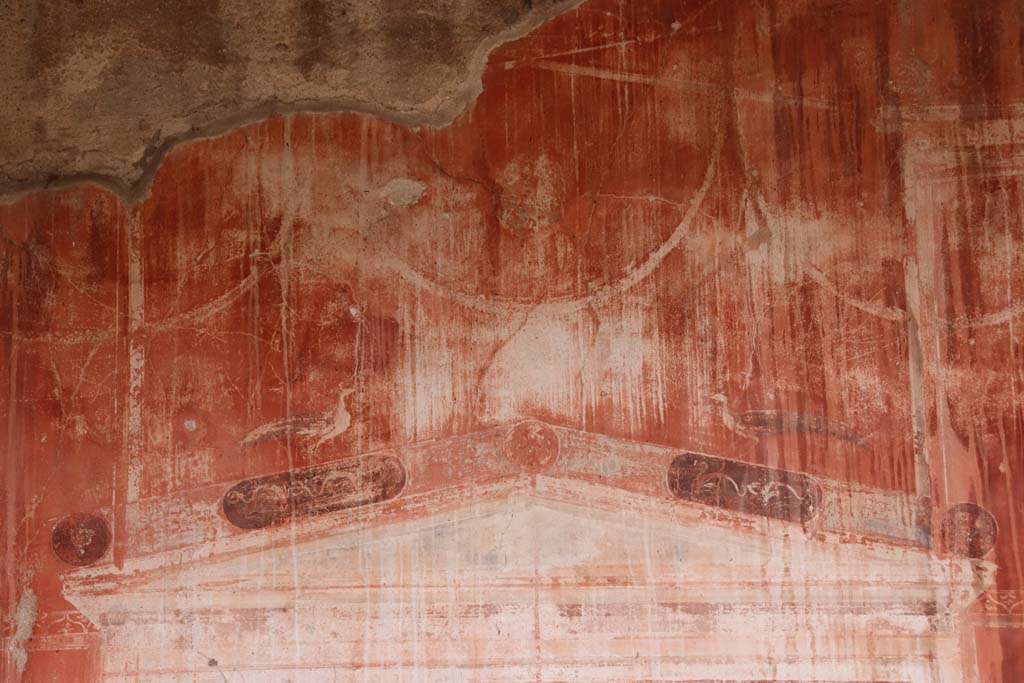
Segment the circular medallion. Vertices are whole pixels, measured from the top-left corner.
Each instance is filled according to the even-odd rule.
[[[948,552],[955,555],[978,559],[984,557],[995,545],[997,534],[997,525],[994,517],[990,512],[975,504],[966,502],[953,505],[947,511],[942,524],[942,533],[945,547]]]
[[[539,473],[548,467],[557,459],[559,451],[559,442],[558,437],[554,430],[541,422],[533,421],[526,421],[518,424],[509,432],[504,444],[504,451],[507,457],[518,465],[524,470],[531,473]]]
[[[101,516],[85,513],[79,513],[65,516],[54,526],[51,536],[51,545],[56,556],[63,561],[74,566],[85,566],[93,563],[102,557],[109,547],[111,539],[111,531],[106,521]]]

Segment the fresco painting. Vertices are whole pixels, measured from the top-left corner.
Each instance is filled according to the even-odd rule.
[[[489,52],[480,93],[451,124],[417,126],[353,111],[283,113],[172,147],[144,196],[131,202],[102,184],[84,182],[20,193],[0,205],[4,445],[3,680],[108,682],[455,681],[648,681],[760,683],[1016,683],[1024,679],[1024,569],[1021,540],[1024,451],[1024,121],[1020,33],[994,32],[1002,62],[975,47],[980,29],[945,2],[585,1]],[[1014,3],[984,3],[1001,22],[1024,22]]]

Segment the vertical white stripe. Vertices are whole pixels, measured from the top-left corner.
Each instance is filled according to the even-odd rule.
[[[127,237],[128,257],[129,371],[126,418],[127,466],[127,502],[139,499],[142,467],[141,457],[144,441],[143,402],[143,387],[145,372],[145,350],[140,338],[144,323],[145,293],[142,257],[143,231],[139,208],[133,208],[130,215]]]

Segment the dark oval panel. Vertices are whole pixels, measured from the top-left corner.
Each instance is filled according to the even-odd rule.
[[[51,547],[58,558],[72,566],[85,566],[93,563],[102,557],[110,546],[112,534],[105,519],[97,515],[85,513],[76,513],[62,518],[54,527],[51,534]]]
[[[389,500],[397,496],[406,484],[406,473],[401,461],[392,456],[364,456],[241,481],[232,487],[223,497],[223,509],[226,517],[236,528],[251,529],[273,526],[292,519],[315,516]]]
[[[820,485],[811,477],[804,474],[695,453],[685,453],[675,457],[669,465],[667,477],[669,490],[677,498],[730,510],[794,522],[806,523],[817,516],[821,505],[822,493]]]

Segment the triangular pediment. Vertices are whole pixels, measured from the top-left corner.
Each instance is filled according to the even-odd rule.
[[[346,669],[353,660],[381,675],[373,680],[451,680],[450,671],[466,672],[473,679],[496,662],[508,668],[508,680],[525,680],[532,671],[558,672],[565,662],[589,681],[614,670],[615,680],[720,679],[726,674],[766,680],[765,663],[786,647],[810,654],[793,666],[808,681],[836,671],[833,660],[819,658],[811,644],[824,637],[844,661],[859,662],[859,653],[871,652],[879,629],[922,645],[891,668],[890,680],[910,680],[919,659],[931,656],[935,629],[954,634],[960,613],[992,579],[977,562],[943,559],[918,546],[876,542],[769,517],[731,511],[674,496],[662,475],[672,456],[643,446],[632,454],[622,443],[562,433],[563,456],[545,466],[545,472],[502,470],[500,457],[478,448],[476,468],[496,473],[488,482],[436,489],[416,483],[433,456],[408,451],[401,454],[412,481],[395,500],[233,533],[181,551],[138,556],[123,563],[84,568],[65,577],[65,596],[105,634],[112,671],[141,660],[154,671],[203,672],[206,658],[195,659],[194,652],[212,650],[246,661],[254,680],[275,680],[296,661],[312,658],[344,672],[338,680],[363,680],[363,669]],[[631,482],[645,473],[662,485],[639,491]],[[848,680],[867,680],[867,669],[851,663]],[[594,474],[586,469],[598,458],[614,465]],[[441,458],[450,456],[452,443],[431,444]],[[690,659],[673,658],[680,642],[687,643]],[[397,664],[422,658],[415,672]],[[734,643],[743,643],[743,657],[735,658]]]
[[[771,537],[712,524],[694,525],[682,517],[675,523],[660,516],[647,517],[634,507],[615,512],[523,492],[439,514],[383,526],[340,528],[322,537],[196,567],[184,568],[177,574],[185,584],[196,586],[226,578],[241,579],[252,574],[268,581],[291,577],[298,568],[304,586],[370,581],[383,584],[481,572],[514,575],[537,572],[550,576],[579,576],[590,568],[630,568],[643,566],[646,573],[674,573],[686,566],[716,566],[728,571],[754,570],[761,576],[787,564],[786,555],[799,556],[801,565],[828,565],[838,571],[847,565],[910,569],[929,566],[929,555],[919,551],[823,543],[806,538],[799,527],[777,523],[782,533]]]
[[[586,484],[546,486],[543,480],[504,496],[433,514],[377,525],[340,526],[297,542],[273,543],[230,556],[151,571],[125,570],[116,593],[118,605],[159,605],[184,609],[226,604],[233,606],[289,604],[297,600],[348,599],[368,593],[399,593],[447,586],[456,591],[480,587],[560,587],[567,590],[629,586],[632,591],[692,592],[721,601],[749,601],[751,593],[777,590],[780,601],[788,587],[816,584],[816,592],[802,595],[807,603],[831,600],[840,593],[861,602],[892,598],[891,584],[899,582],[907,599],[960,603],[950,582],[950,567],[920,549],[823,541],[804,534],[799,526],[776,522],[761,530],[693,519],[675,505],[652,502],[642,505],[624,493],[617,502],[607,492]],[[110,576],[68,585],[69,597],[86,611],[107,602]],[[274,531],[277,541],[291,533],[287,527]]]

